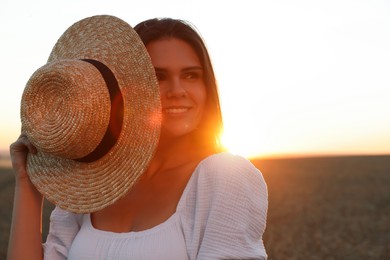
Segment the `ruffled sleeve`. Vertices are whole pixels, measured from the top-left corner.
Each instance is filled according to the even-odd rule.
[[[81,226],[82,219],[82,215],[69,212],[62,209],[58,207],[56,207],[51,214],[50,219],[50,224],[49,233],[46,241],[43,245],[44,251],[44,259],[57,260],[63,259],[67,259],[69,249],[73,241]]]
[[[266,184],[261,173],[254,165],[244,158],[226,153],[222,153],[208,158],[200,164],[194,174],[196,179],[187,192],[183,212],[183,226],[188,252],[190,259],[266,259],[267,257],[262,238],[266,225],[266,220],[268,205],[268,196]]]

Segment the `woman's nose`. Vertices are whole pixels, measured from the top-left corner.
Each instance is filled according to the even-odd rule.
[[[169,85],[167,89],[167,96],[168,98],[177,97],[182,97],[186,95],[186,91],[180,80],[181,79],[174,79],[169,82]]]

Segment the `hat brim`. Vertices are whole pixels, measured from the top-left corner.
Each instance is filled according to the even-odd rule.
[[[29,177],[40,193],[51,202],[66,210],[77,213],[90,213],[104,208],[112,204],[127,193],[147,168],[157,146],[159,138],[161,117],[161,108],[159,88],[154,69],[146,49],[138,35],[129,24],[118,18],[106,15],[88,17],[70,26],[59,39],[51,52],[48,62],[65,59],[85,59],[98,60],[110,68],[118,82],[123,97],[124,107],[122,128],[116,143],[106,155],[96,161],[86,163],[60,157],[38,151],[36,155],[29,155],[27,164]]]

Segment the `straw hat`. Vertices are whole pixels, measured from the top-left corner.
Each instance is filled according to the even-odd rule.
[[[35,72],[28,81],[22,97],[21,108],[22,131],[36,147],[38,151],[37,155],[29,154],[27,164],[29,177],[40,193],[51,202],[64,209],[77,213],[90,213],[101,209],[113,203],[126,194],[137,181],[147,167],[153,155],[158,142],[161,117],[160,95],[154,69],[145,47],[136,32],[125,22],[113,16],[102,15],[85,18],[69,27],[56,43],[46,64]]]

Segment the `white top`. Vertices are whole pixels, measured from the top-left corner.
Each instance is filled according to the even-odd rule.
[[[219,153],[211,156],[201,161],[193,173],[180,199],[175,213],[166,221],[150,229],[137,232],[118,233],[94,229],[91,223],[89,213],[84,215],[71,213],[56,207],[51,216],[50,230],[44,248],[45,259],[55,260],[60,259],[165,259],[173,260],[198,259],[267,259],[262,237],[265,230],[268,204],[268,197],[267,188],[261,172],[245,158],[227,153]]]

